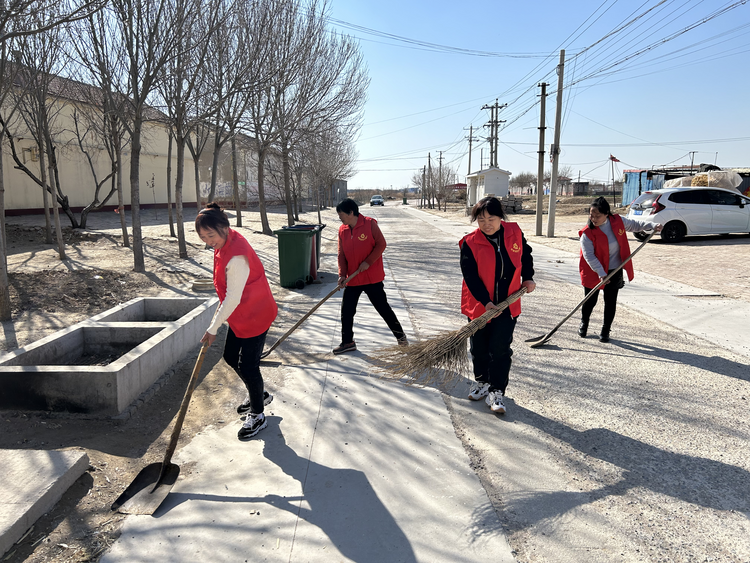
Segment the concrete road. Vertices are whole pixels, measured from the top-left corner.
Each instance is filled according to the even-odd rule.
[[[750,561],[750,459],[748,455],[750,382],[747,349],[734,335],[741,327],[728,325],[721,317],[749,325],[747,304],[692,297],[684,315],[675,310],[671,325],[659,319],[667,281],[637,273],[636,283],[623,289],[610,344],[577,337],[573,319],[542,349],[529,349],[522,340],[546,333],[580,301],[583,291],[569,273],[574,256],[537,249],[537,291],[523,299],[505,417],[493,415],[485,405],[465,399],[471,381],[463,379],[443,390],[410,388],[371,377],[374,353],[393,338],[363,297],[354,330],[359,352],[339,358],[326,353],[339,342],[338,299],[332,299],[287,344],[297,351],[285,357],[283,369],[285,381],[269,411],[269,428],[248,444],[236,441],[237,425],[207,430],[177,454],[184,475],[155,517],[129,517],[121,538],[101,561],[471,561],[490,560],[531,562],[672,561]],[[387,294],[411,339],[424,339],[465,323],[459,312],[460,276],[457,241],[471,228],[408,207],[362,208],[363,213],[377,218],[390,246],[385,254]],[[333,271],[336,249],[327,249],[325,268]],[[717,326],[708,333],[701,327],[708,318]],[[647,302],[633,289],[651,292]],[[321,297],[331,289],[325,285],[317,289]],[[601,319],[601,303],[591,325]]]
[[[637,271],[635,280],[623,290],[610,344],[601,344],[594,335],[582,340],[576,333],[578,318],[570,319],[543,349],[529,349],[522,340],[547,333],[578,304],[583,295],[577,274],[577,256],[536,245],[537,291],[523,298],[523,310],[517,328],[507,416],[493,416],[484,405],[465,400],[469,381],[446,390],[445,398],[457,431],[488,493],[519,561],[750,561],[750,456],[747,451],[750,435],[750,346],[745,329],[750,325],[750,308],[746,303],[710,296],[702,291]],[[457,240],[471,228],[415,210],[388,207],[374,211],[389,242],[386,263],[408,308],[417,335],[423,339],[441,328],[455,328],[465,321],[458,316],[460,279]],[[601,301],[592,317],[592,334],[601,320]],[[693,267],[686,254],[684,268]]]

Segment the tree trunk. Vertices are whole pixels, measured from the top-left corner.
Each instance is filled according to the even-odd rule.
[[[172,158],[173,136],[170,128],[168,131],[168,144],[167,167],[167,184],[166,188],[167,190],[168,216],[170,231],[170,236],[175,237],[175,233],[173,216],[172,203],[171,178],[172,168]]]
[[[133,240],[134,271],[140,273],[145,272],[145,261],[142,240],[142,234],[140,212],[139,172],[141,145],[141,134],[143,118],[137,110],[136,113],[131,141],[130,184],[131,192],[131,212]]]
[[[316,187],[315,195],[317,212],[318,218],[318,224],[322,224],[321,212],[320,199],[320,186]]]
[[[37,149],[39,153],[40,165],[40,172],[43,196],[43,204],[45,219],[45,242],[48,244],[53,244],[51,220],[50,215],[46,176],[47,172],[44,163],[44,151],[42,142],[41,141],[37,143]]]
[[[52,201],[53,209],[54,222],[58,247],[59,260],[66,260],[65,247],[61,229],[58,200],[54,196]],[[54,157],[54,149],[51,141],[48,136],[47,141],[47,145],[49,148],[48,166],[50,179],[56,178],[55,169],[56,171],[56,165]]]
[[[123,239],[123,246],[127,248],[130,247],[130,243],[125,216],[124,201],[122,178],[123,167],[122,166],[122,151],[121,144],[119,139],[115,139],[116,167],[116,187],[118,199],[118,209]]]
[[[196,213],[200,211],[202,207],[201,203],[200,188],[199,158],[198,155],[194,155],[194,172],[195,178],[196,204],[197,211]]]
[[[2,158],[3,140],[2,135],[0,135],[0,321],[8,321],[12,320],[11,307],[9,292],[9,281],[7,263],[7,250],[5,220],[5,207],[4,196],[5,192],[4,183],[4,175]],[[10,341],[6,344],[10,345]]]
[[[188,255],[185,237],[184,221],[183,216],[183,192],[185,160],[185,145],[186,141],[183,135],[179,134],[176,139],[177,145],[177,165],[175,189],[176,210],[178,239],[178,247],[179,257],[183,259],[187,259]]]
[[[231,140],[232,162],[232,184],[233,194],[236,212],[236,227],[242,227],[242,209],[239,191],[237,168],[237,156],[236,137],[233,133]]]
[[[269,235],[273,234],[269,224],[266,210],[264,190],[264,163],[266,154],[265,153],[266,149],[259,147],[258,156],[258,187],[259,207],[262,229],[263,234]]]
[[[289,160],[289,148],[288,143],[284,140],[282,140],[282,163],[283,169],[284,189],[287,212],[287,216],[288,226],[294,226],[294,218],[292,204],[291,184]]]
[[[220,128],[217,127],[214,134],[214,148],[212,160],[211,177],[211,184],[207,202],[208,203],[212,202],[215,196],[218,174],[218,164],[221,147],[219,136],[220,136]]]

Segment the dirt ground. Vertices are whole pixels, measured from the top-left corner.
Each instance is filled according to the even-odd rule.
[[[41,217],[7,217],[7,231],[13,320],[2,324],[2,350],[13,350],[135,297],[172,294],[192,294],[190,279],[211,276],[212,252],[206,249],[192,229],[194,215],[185,217],[189,259],[179,259],[176,239],[171,236],[164,212],[154,213],[143,213],[146,274],[133,273],[132,251],[122,245],[116,214],[92,214],[88,231],[65,230],[67,260],[61,262],[54,247],[44,243]],[[90,457],[90,469],[76,482],[50,512],[37,521],[25,537],[6,556],[3,561],[36,563],[49,561],[72,562],[95,561],[118,536],[123,515],[111,513],[109,506],[147,463],[160,462],[170,436],[171,426],[199,350],[197,344],[193,353],[174,367],[166,385],[144,406],[123,423],[107,418],[1,411],[0,449],[83,449]],[[638,255],[635,269],[750,302],[750,235],[726,237],[696,237],[672,246],[656,240]],[[181,444],[207,428],[225,425],[236,420],[235,407],[245,395],[237,378],[220,360],[220,347],[214,346],[207,355],[180,439]],[[518,222],[530,241],[577,253],[579,229],[585,224],[588,198],[557,204],[554,238],[535,237],[535,217],[531,209],[509,217]],[[276,238],[260,234],[260,220],[258,212],[243,212],[243,227],[238,229],[248,238],[268,269],[267,273],[278,301],[289,300],[289,292],[277,286]],[[321,222],[331,225],[323,231],[323,253],[335,253],[335,236],[338,220],[332,210],[325,211]],[[282,307],[270,342],[299,318],[300,308]],[[274,209],[268,215],[273,230],[287,223],[282,209]],[[468,222],[463,207],[453,207],[446,212],[428,211]],[[264,370],[264,377],[276,389],[284,384],[276,370]],[[317,213],[303,214],[301,222],[318,223]],[[182,467],[182,475],[190,475],[190,467]],[[544,215],[543,234],[547,232],[547,219]]]
[[[171,294],[206,295],[191,292],[191,279],[211,277],[213,253],[205,248],[193,230],[194,211],[185,220],[189,259],[179,259],[176,238],[171,237],[164,210],[158,216],[144,212],[143,229],[146,274],[133,273],[132,249],[123,247],[116,215],[92,214],[88,231],[74,231],[64,227],[67,260],[61,261],[54,246],[44,243],[43,217],[7,217],[7,236],[13,321],[2,323],[2,350],[13,350],[136,297]],[[3,561],[36,563],[95,561],[117,537],[124,515],[112,513],[109,507],[146,464],[161,461],[171,434],[171,422],[176,413],[199,351],[198,342],[192,354],[171,369],[166,385],[126,421],[80,415],[1,411],[0,449],[84,449],[90,458],[90,467],[49,513],[38,520],[22,540],[4,556]],[[221,348],[216,345],[209,350],[180,437],[178,448],[209,427],[233,423],[237,416],[235,409],[244,397],[244,389],[236,376],[221,360]],[[242,232],[249,240],[265,264],[277,301],[287,300],[288,290],[279,287],[276,262],[265,257],[277,254],[277,238],[260,234],[260,214],[244,211]],[[300,312],[293,308],[281,308],[270,342],[296,320]],[[268,212],[272,230],[286,225],[286,215],[280,208]],[[267,383],[274,388],[284,385],[274,369],[263,370]],[[335,243],[335,229],[323,229],[323,245]],[[318,224],[317,214],[303,214],[302,222]],[[181,467],[181,478],[190,474],[190,467]],[[327,222],[338,219],[328,209]],[[234,212],[227,211],[234,227]],[[220,343],[225,332],[219,332]]]

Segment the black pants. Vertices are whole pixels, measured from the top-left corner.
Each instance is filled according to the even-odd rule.
[[[483,328],[470,338],[470,349],[472,356],[474,376],[477,382],[490,383],[490,390],[501,390],[504,396],[509,380],[509,374],[512,362],[511,358],[513,353],[511,347],[516,320],[511,315],[507,308],[501,315],[493,319]]]
[[[234,369],[247,388],[251,403],[251,412],[256,415],[264,412],[263,398],[264,390],[264,384],[260,368],[260,361],[264,346],[267,332],[255,337],[245,338],[238,338],[230,327],[228,331],[223,357],[227,364]]]
[[[619,291],[624,285],[624,278],[621,270],[611,278],[607,284],[603,286],[604,306],[603,328],[607,330],[610,329],[615,316],[617,304],[617,299]],[[598,301],[598,297],[599,289],[596,294],[586,301],[582,307],[582,322],[588,325],[591,314]],[[589,294],[593,288],[588,288],[584,287],[585,296]]]
[[[373,306],[386,323],[397,339],[404,337],[404,333],[401,325],[387,300],[383,282],[378,283],[352,286],[346,286],[343,293],[341,309],[342,332],[342,343],[349,343],[354,341],[353,325],[359,298],[363,292],[367,295]]]

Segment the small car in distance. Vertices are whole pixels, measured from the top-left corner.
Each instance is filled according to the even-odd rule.
[[[373,197],[372,195],[370,202],[370,206],[378,205],[382,206],[386,205],[385,204],[384,198],[380,195],[374,195]]]
[[[632,202],[627,217],[631,219],[651,221],[662,225],[661,238],[666,242],[678,242],[688,235],[743,233],[750,233],[750,199],[736,191],[721,188],[703,187],[678,187],[649,191],[642,194]],[[648,236],[646,232],[633,233],[639,240],[643,240]]]

